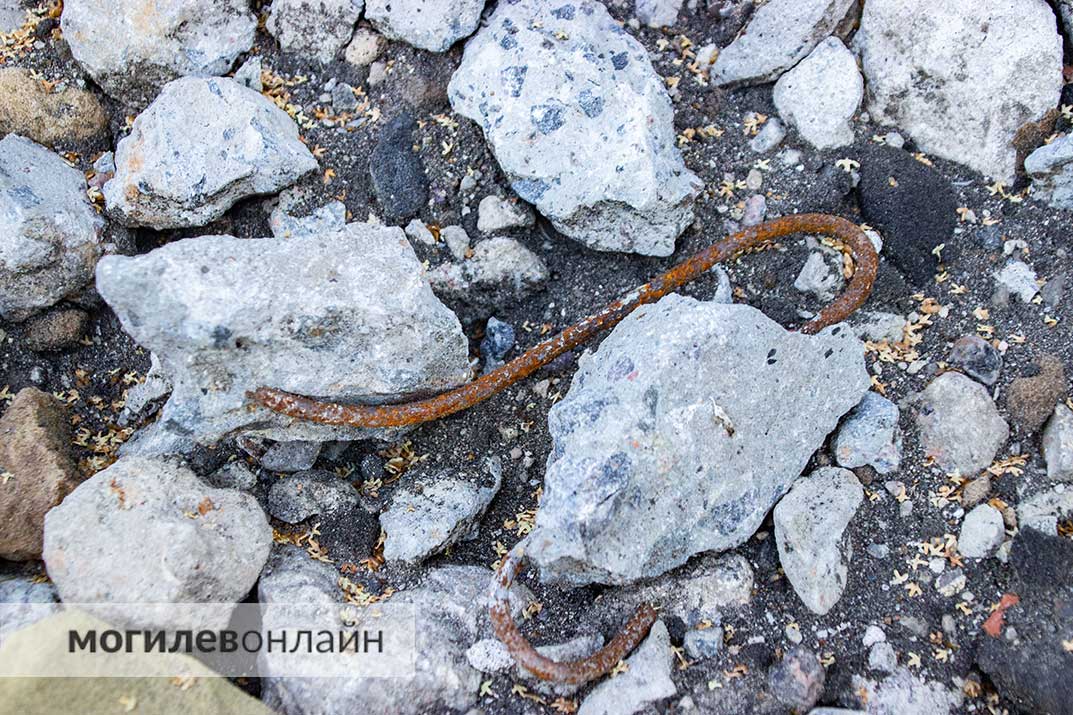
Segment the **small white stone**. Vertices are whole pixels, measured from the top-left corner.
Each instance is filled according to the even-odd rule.
[[[991,555],[1002,542],[1005,534],[1004,525],[1001,513],[996,509],[988,504],[981,504],[969,512],[963,521],[958,541],[958,549],[961,554],[969,558],[984,558]]]

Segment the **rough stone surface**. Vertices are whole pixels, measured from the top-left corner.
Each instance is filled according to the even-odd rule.
[[[949,372],[936,377],[914,400],[916,419],[922,445],[926,455],[934,458],[939,467],[949,472],[957,472],[965,476],[970,476],[990,465],[998,450],[1006,441],[1009,435],[1009,427],[999,414],[986,389],[979,383],[959,373]]]
[[[847,582],[848,566],[852,558],[852,547],[844,537],[847,527],[863,500],[863,489],[853,473],[845,469],[826,466],[797,481],[774,508],[774,529],[781,565],[795,592],[812,612],[821,615],[826,614],[840,598]]]
[[[292,473],[310,469],[314,466],[321,451],[322,446],[319,441],[291,441],[277,442],[270,447],[260,459],[261,465],[266,469],[277,472]]]
[[[504,237],[493,237],[476,244],[470,257],[462,262],[446,263],[431,271],[428,278],[434,292],[454,309],[465,322],[473,322],[487,317],[500,308],[505,308],[543,287],[548,279],[548,270],[541,258],[515,239]]]
[[[991,386],[998,380],[1003,364],[1002,356],[989,342],[978,336],[969,334],[961,337],[954,343],[948,358],[948,362],[962,371],[969,376],[985,385]]]
[[[1002,269],[995,272],[994,277],[996,284],[1012,295],[1017,296],[1023,303],[1029,303],[1039,292],[1036,273],[1029,265],[1022,261],[1017,260],[1008,262]]]
[[[153,103],[135,119],[131,133],[119,142],[116,151],[116,175],[103,189],[109,214],[126,225],[141,225],[157,229],[200,226],[221,217],[236,201],[252,195],[274,193],[318,167],[315,159],[299,138],[297,126],[288,115],[262,95],[228,78],[183,78],[167,84]]]
[[[25,345],[35,352],[50,352],[59,351],[75,347],[90,325],[89,315],[85,311],[75,308],[66,308],[47,312],[30,318],[26,323]]]
[[[63,36],[76,60],[108,94],[123,102],[140,106],[147,104],[166,83],[179,77],[221,75],[227,72],[238,55],[250,49],[253,44],[257,21],[245,0],[185,0],[181,2],[158,2],[154,0],[68,0],[64,5],[61,21]]]
[[[578,583],[622,583],[663,573],[699,552],[732,548],[751,536],[766,514],[804,468],[813,451],[834,428],[839,418],[860,401],[870,382],[863,368],[862,348],[847,326],[837,324],[814,337],[791,333],[749,306],[703,303],[673,293],[622,321],[594,354],[583,356],[569,392],[548,414],[553,447],[547,466],[544,496],[529,551],[545,578]]]
[[[1018,523],[1022,529],[1033,528],[1050,535],[1057,535],[1057,525],[1059,521],[1073,517],[1073,490],[1062,483],[1048,490],[1042,491],[1020,502],[1017,511]]]
[[[351,223],[343,233],[278,240],[208,236],[177,241],[138,257],[110,256],[100,263],[96,286],[133,338],[157,355],[174,388],[160,419],[208,443],[235,432],[247,432],[279,440],[355,439],[369,430],[334,428],[293,421],[264,409],[251,410],[244,392],[266,384],[296,393],[360,402],[377,402],[439,391],[467,381],[469,374],[467,340],[456,317],[435,298],[401,229]]]
[[[59,597],[53,584],[47,581],[43,582],[33,577],[11,574],[0,575],[0,603],[5,604],[5,617],[0,624],[0,646],[9,635],[24,628],[59,610]],[[15,607],[16,603],[24,607]]]
[[[10,134],[0,140],[0,318],[19,321],[79,290],[92,280],[94,267],[100,254],[100,239],[103,223],[87,199],[85,179],[79,171],[69,166],[57,155],[21,136]]]
[[[672,107],[661,78],[656,74],[643,47],[615,23],[601,3],[585,0],[560,6],[540,0],[521,0],[515,3],[499,3],[488,24],[467,43],[462,63],[447,88],[455,111],[479,123],[514,191],[550,220],[558,231],[595,249],[665,256],[673,252],[676,238],[693,220],[693,203],[702,183],[686,168],[675,145]]]
[[[108,118],[100,102],[92,92],[67,85],[50,90],[26,68],[9,67],[0,69],[0,135],[15,133],[49,146],[62,142],[81,141],[101,133],[107,128]]]
[[[675,24],[684,0],[635,0],[635,15],[639,21],[654,28],[671,26]]]
[[[536,220],[532,211],[526,203],[506,200],[494,195],[489,195],[481,200],[478,207],[478,218],[477,227],[480,232],[488,234],[510,229],[532,226]]]
[[[810,253],[794,282],[794,288],[801,292],[810,294],[823,301],[830,301],[842,288],[844,284],[840,271],[836,270],[834,263],[836,259],[822,251],[817,250]]]
[[[798,65],[781,76],[774,86],[773,100],[782,119],[795,128],[800,136],[819,150],[852,144],[854,136],[850,121],[860,105],[864,91],[863,82],[854,55],[836,38],[828,38],[822,42]]]
[[[440,552],[466,536],[498,492],[502,482],[502,468],[496,459],[487,463],[488,476],[482,473],[457,475],[438,473],[431,474],[429,479],[408,479],[406,485],[394,493],[390,505],[380,514],[380,524],[387,536],[384,546],[384,558],[389,561],[419,562],[432,555]]]
[[[713,627],[702,630],[691,630],[686,633],[683,639],[683,646],[691,659],[705,659],[717,657],[722,650],[724,639],[724,629],[720,627]]]
[[[956,161],[998,180],[1012,182],[1018,158],[1012,142],[1022,125],[1038,120],[1057,106],[1062,84],[1062,40],[1056,29],[1055,15],[1045,0],[950,0],[939,5],[923,0],[873,0],[865,4],[855,42],[861,55],[869,94],[867,108],[873,119],[910,135],[923,152]]]
[[[386,43],[381,35],[367,28],[359,27],[354,33],[352,39],[345,50],[344,57],[347,62],[357,67],[365,67],[373,63],[380,55]]]
[[[486,0],[365,0],[365,18],[386,37],[406,42],[416,47],[434,52],[443,52],[449,49],[455,42],[472,34],[477,27]]]
[[[257,580],[272,545],[272,529],[255,499],[245,493],[209,487],[187,469],[164,461],[133,457],[123,458],[84,482],[46,515],[43,557],[50,576],[64,601],[78,603],[133,603],[236,602],[244,598]],[[122,623],[125,609],[112,609],[108,617]],[[162,626],[169,625],[169,613],[162,611],[154,625]],[[208,627],[223,627],[227,622],[196,624]]]
[[[866,221],[880,231],[884,239],[883,252],[900,271],[916,286],[931,283],[938,267],[937,259],[933,251],[941,244],[945,245],[944,256],[952,255],[953,234],[957,221],[958,200],[950,184],[935,170],[914,159],[909,152],[888,147],[874,147],[862,158],[858,191],[862,214]]]
[[[852,687],[867,704],[867,715],[949,715],[960,710],[963,700],[961,692],[936,681],[924,681],[905,668],[898,668],[895,672],[878,682],[854,674],[852,680]]]
[[[865,395],[860,404],[851,411],[839,429],[834,442],[834,455],[838,464],[844,467],[853,468],[870,465],[880,474],[888,474],[897,470],[900,466],[902,441],[899,426],[899,409],[893,402],[870,390]]]
[[[825,671],[817,656],[810,649],[797,645],[787,653],[783,660],[770,669],[768,675],[768,686],[775,698],[784,705],[801,712],[806,712],[822,697],[825,683]]]
[[[451,708],[462,712],[477,702],[482,673],[470,666],[464,654],[475,641],[492,636],[488,615],[488,569],[474,566],[444,566],[429,571],[418,585],[392,595],[390,603],[414,604],[417,614],[415,675],[411,678],[369,678],[355,677],[311,678],[281,677],[275,657],[263,650],[259,656],[265,704],[284,715],[316,715],[335,712],[392,713],[398,715],[422,715]],[[285,619],[289,603],[328,607],[343,602],[337,567],[313,560],[299,547],[287,546],[276,548],[259,583],[259,601],[265,605],[264,628],[271,628],[276,623],[292,627]],[[526,590],[512,588],[513,607],[519,611],[527,605]],[[334,609],[326,608],[334,622],[308,625],[313,629],[339,626]]]
[[[801,61],[823,40],[831,34],[850,8],[853,0],[772,0],[757,9],[745,32],[720,52],[710,72],[712,83],[722,86],[765,83],[777,79],[781,74]]]
[[[1001,513],[989,504],[980,504],[967,513],[963,521],[958,539],[958,549],[962,555],[971,558],[985,558],[991,555],[1002,542],[1005,535],[1004,525]]]
[[[1043,354],[1038,361],[1038,373],[1032,376],[1018,377],[1010,383],[1006,393],[1006,407],[1012,422],[1024,432],[1033,433],[1039,430],[1051,415],[1057,401],[1066,394],[1066,381],[1063,363],[1057,356],[1050,354]]]
[[[346,223],[346,205],[339,201],[332,201],[316,209],[310,214],[306,216],[296,216],[289,212],[290,207],[281,205],[272,211],[269,221],[269,225],[273,235],[278,238],[291,238],[297,236],[329,233],[344,230]]]
[[[290,524],[296,524],[316,515],[323,515],[340,511],[357,504],[359,500],[359,494],[352,484],[330,472],[322,470],[314,470],[301,472],[275,481],[268,493],[268,512],[275,518]]]
[[[1034,196],[1056,208],[1065,209],[1073,209],[1073,137],[1065,135],[1037,149],[1026,157],[1024,167],[1027,174],[1031,177]]]
[[[80,482],[79,473],[70,453],[71,435],[66,408],[58,399],[35,388],[29,387],[19,391],[0,419],[0,471],[3,475],[0,491],[0,557],[11,560],[38,559],[41,554],[45,516],[48,510],[60,503]]]
[[[647,704],[673,696],[678,692],[671,676],[673,658],[669,633],[662,621],[656,621],[646,639],[626,661],[628,670],[617,677],[600,683],[582,702],[577,715],[630,715],[642,710]]]
[[[270,13],[265,24],[265,29],[275,37],[284,51],[298,53],[325,63],[330,62],[350,40],[356,23],[363,9],[363,0],[273,0]]]
[[[1016,577],[1011,589],[1020,596],[1020,602],[1006,611],[1004,632],[997,638],[981,636],[976,658],[979,667],[990,676],[1000,693],[1024,712],[1069,714],[1073,706],[1073,683],[1070,678],[1073,667],[1073,652],[1065,645],[1073,628],[1073,587],[1068,576],[1073,570],[1073,543],[1067,538],[1045,535],[1035,529],[1027,528],[1020,531],[1010,551],[1010,560]]]
[[[1073,481],[1073,410],[1063,404],[1058,404],[1043,433],[1042,446],[1042,452],[1047,462],[1047,475],[1050,480]]]
[[[369,168],[377,198],[388,221],[400,223],[416,215],[428,201],[428,181],[421,158],[412,148],[413,144],[412,135],[417,126],[415,117],[404,112],[391,121],[381,132],[369,160]]]

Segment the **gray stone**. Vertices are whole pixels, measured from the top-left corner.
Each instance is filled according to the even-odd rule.
[[[962,507],[967,509],[977,505],[986,499],[991,490],[991,481],[987,472],[982,472],[979,476],[971,481],[963,487],[961,502]]]
[[[262,59],[258,56],[253,56],[242,64],[233,74],[233,79],[241,84],[254,91],[259,92],[263,91],[262,74]]]
[[[346,205],[339,201],[331,201],[315,210],[307,216],[296,216],[290,213],[290,208],[282,204],[272,211],[269,222],[270,229],[273,235],[278,238],[291,238],[297,236],[323,234],[344,230],[346,223]]]
[[[258,481],[257,476],[244,461],[236,460],[227,463],[210,474],[206,479],[212,486],[223,489],[237,489],[243,491],[250,491],[257,487]]]
[[[986,389],[979,383],[959,373],[949,372],[936,377],[912,402],[915,406],[916,421],[926,456],[932,457],[942,470],[969,476],[989,466],[1009,435],[1009,427],[1001,417]]]
[[[471,35],[477,27],[486,0],[366,0],[365,18],[387,38],[403,41],[416,47],[434,52],[445,52],[457,41]]]
[[[1013,139],[1023,125],[1037,120],[1058,105],[1062,82],[1062,39],[1057,32],[1054,14],[1045,0],[1027,0],[1015,3],[1004,0],[949,0],[938,5],[912,0],[871,0],[865,4],[855,42],[860,53],[869,93],[867,108],[874,121],[895,127],[912,137],[922,152],[955,161],[996,179],[1012,183],[1017,159]]]
[[[752,150],[761,154],[770,152],[774,149],[782,142],[786,135],[786,131],[781,121],[777,118],[770,118],[762,127],[755,137],[750,140],[749,145]]]
[[[997,381],[1001,371],[1003,363],[1001,355],[990,343],[977,335],[970,334],[961,337],[954,344],[949,355],[948,362],[961,370],[966,374],[985,385],[991,386]]]
[[[611,18],[603,4],[589,0],[562,5],[541,0],[520,0],[514,3],[499,3],[487,24],[467,44],[461,65],[452,78],[448,90],[453,110],[479,123],[515,193],[549,219],[558,231],[595,249],[663,256],[672,254],[676,238],[693,220],[693,204],[702,182],[686,168],[674,140],[673,109],[663,81],[651,65],[646,50]]]
[[[488,615],[488,569],[474,566],[443,566],[431,570],[415,585],[391,596],[390,604],[412,604],[417,615],[415,674],[411,677],[376,678],[347,675],[344,661],[331,677],[310,678],[288,677],[279,672],[286,664],[285,657],[262,650],[258,657],[263,686],[262,695],[268,707],[287,715],[315,715],[338,712],[392,713],[396,715],[419,715],[451,709],[463,711],[476,704],[482,675],[466,661],[466,651],[475,641],[492,636]],[[309,607],[323,607],[329,621],[307,624],[312,628],[339,628],[337,606],[342,604],[343,591],[338,587],[339,574],[336,566],[312,560],[301,548],[287,546],[276,548],[261,578],[258,591],[264,614],[264,629],[296,627],[288,617],[290,604],[299,603]],[[516,585],[512,590],[512,609],[521,612],[531,594]]]
[[[810,611],[819,615],[826,614],[839,600],[847,582],[848,566],[852,558],[852,547],[845,535],[847,526],[863,501],[863,489],[854,474],[845,469],[826,466],[797,481],[776,506],[773,513],[774,531],[781,565],[793,589]]]
[[[905,336],[904,332],[907,322],[903,316],[891,313],[868,311],[860,311],[853,318],[853,329],[856,335],[862,340],[893,343],[902,341]]]
[[[456,477],[442,472],[433,474],[427,479],[408,479],[407,484],[395,492],[389,505],[380,516],[381,526],[387,536],[384,546],[384,558],[389,561],[419,562],[466,537],[485,511],[502,484],[502,469],[497,458],[486,464],[490,479],[481,474],[460,474]]]
[[[1047,464],[1047,477],[1053,481],[1073,481],[1073,410],[1064,404],[1059,403],[1055,408],[1054,412],[1043,433],[1042,442],[1042,452]]]
[[[963,521],[958,539],[958,550],[964,556],[970,558],[985,558],[991,555],[1002,542],[1005,535],[1005,528],[1001,513],[989,504],[980,504],[967,513]]]
[[[548,417],[553,449],[547,465],[544,496],[529,552],[547,579],[581,583],[621,583],[661,574],[702,551],[730,549],[750,537],[842,415],[860,401],[869,384],[860,344],[845,325],[832,326],[814,337],[789,332],[750,306],[704,303],[672,293],[653,305],[632,313],[605,339],[596,353],[583,356],[567,397],[553,407]]]
[[[400,223],[416,215],[428,202],[428,181],[420,155],[414,149],[413,133],[417,127],[416,119],[407,111],[397,116],[380,131],[376,144],[369,157],[369,170],[375,192],[387,221]]]
[[[506,645],[496,638],[487,638],[475,642],[466,652],[466,659],[470,666],[484,673],[501,673],[509,670],[513,667],[515,662]]]
[[[298,472],[312,468],[321,452],[321,443],[317,441],[283,441],[274,443],[260,459],[261,464],[266,470],[289,473]]]
[[[810,650],[802,646],[796,646],[787,652],[782,661],[772,666],[768,674],[768,686],[776,700],[795,711],[806,712],[823,696],[825,682],[825,670],[816,655]]]
[[[1073,490],[1062,483],[1050,489],[1039,492],[1024,500],[1018,505],[1017,514],[1019,524],[1021,529],[1033,528],[1053,536],[1057,535],[1057,525],[1059,520],[1063,520],[1073,516]]]
[[[466,231],[461,226],[448,226],[441,229],[440,235],[441,239],[447,247],[453,258],[458,261],[465,260],[470,249],[470,240]]]
[[[608,609],[617,612],[629,610],[643,603],[659,603],[667,617],[677,617],[690,628],[696,628],[705,623],[720,623],[723,614],[730,610],[736,610],[750,602],[755,580],[753,570],[747,559],[735,552],[717,556],[710,554],[702,556],[661,579],[620,589],[606,596],[613,605]]]
[[[886,635],[881,627],[874,625],[868,625],[862,638],[862,643],[866,648],[878,643],[886,640]]]
[[[937,576],[935,583],[936,590],[942,595],[948,598],[952,598],[964,590],[967,584],[967,579],[962,569],[953,569],[955,570],[945,571]]]
[[[78,291],[92,280],[93,271],[101,251],[100,238],[104,223],[87,199],[85,178],[79,171],[69,166],[56,154],[18,135],[9,134],[0,141],[0,316],[6,320],[20,321]]]
[[[157,354],[174,389],[160,419],[207,443],[242,432],[282,441],[299,440],[354,439],[391,433],[320,425],[290,419],[261,408],[251,409],[245,392],[266,385],[302,394],[354,402],[381,402],[437,392],[465,382],[470,376],[467,340],[456,317],[432,294],[415,254],[400,229],[367,224],[350,224],[343,233],[278,240],[206,236],[175,241],[139,257],[110,256],[100,262],[96,287],[134,339]]]
[[[110,215],[128,226],[148,226],[156,229],[201,226],[222,216],[236,201],[253,195],[277,192],[318,167],[315,159],[299,138],[298,127],[289,116],[265,97],[229,78],[183,78],[167,84],[150,106],[135,119],[131,133],[119,141],[116,151],[116,175],[102,189]]]
[[[296,524],[316,515],[336,513],[356,505],[359,500],[359,493],[351,483],[330,472],[322,470],[312,470],[298,473],[275,481],[268,493],[268,511],[275,518],[289,524]]]
[[[516,337],[514,328],[509,324],[499,320],[493,316],[488,319],[485,328],[485,334],[480,344],[480,350],[485,372],[502,365],[506,353],[514,346]]]
[[[351,112],[359,107],[359,105],[357,97],[352,86],[344,82],[340,82],[331,91],[332,104],[333,110],[337,113]]]
[[[27,16],[27,12],[22,6],[21,0],[0,0],[0,32],[7,33],[20,28],[26,20]]]
[[[1025,160],[1025,171],[1032,178],[1033,195],[1046,202],[1053,207],[1061,209],[1073,209],[1073,137],[1067,134],[1033,151]]]
[[[13,574],[2,574],[0,578],[0,603],[4,604],[4,617],[0,622],[0,646],[9,635],[16,631],[26,627],[59,610],[59,596],[53,583],[49,581],[39,581],[31,577]]]
[[[874,643],[869,651],[868,660],[869,669],[885,673],[893,673],[897,668],[897,656],[894,648],[890,643],[884,642]]]
[[[864,86],[854,55],[835,37],[823,41],[798,65],[781,76],[774,86],[773,101],[782,119],[795,128],[800,136],[818,149],[827,149],[851,144],[855,138],[850,123],[863,98]]]
[[[831,34],[850,8],[853,0],[772,0],[757,9],[744,32],[719,53],[710,73],[712,82],[720,86],[731,86],[745,84],[759,84],[772,81],[805,58],[820,42]]]
[[[803,293],[808,293],[823,301],[829,301],[844,287],[844,280],[839,270],[833,263],[834,259],[829,257],[822,251],[817,250],[811,252],[793,284],[795,289]]]
[[[236,57],[253,46],[257,21],[246,0],[190,0],[162,3],[155,0],[68,0],[64,3],[61,25],[63,36],[76,60],[105,92],[124,103],[145,106],[165,84],[179,77],[222,75],[229,71]],[[215,112],[195,105],[193,109],[202,120]]]
[[[654,28],[672,26],[676,23],[679,12],[684,0],[635,0],[635,15],[640,22]]]
[[[897,405],[876,393],[869,391],[843,422],[834,440],[834,457],[841,467],[854,468],[869,465],[882,475],[897,471],[900,465],[902,440],[899,425],[899,411]]]
[[[434,292],[454,309],[466,323],[488,317],[499,308],[506,308],[543,287],[550,275],[542,259],[515,239],[504,237],[492,237],[473,246],[471,257],[463,261],[443,264],[430,272],[428,278]]]
[[[893,674],[878,682],[856,675],[851,678],[853,691],[861,693],[861,699],[866,702],[868,715],[948,715],[952,712],[959,712],[963,699],[960,691],[955,688],[949,688],[937,681],[924,681],[916,677],[907,668],[898,668]]]
[[[118,420],[120,426],[126,426],[139,424],[154,414],[172,390],[171,384],[164,373],[162,365],[156,355],[150,353],[150,367],[143,381],[131,387],[126,391],[124,399],[124,406]]]
[[[254,498],[238,491],[210,488],[187,469],[165,461],[124,457],[84,482],[46,515],[43,560],[63,602],[108,604],[208,602],[225,603],[241,601],[256,582],[272,546],[272,529]],[[124,624],[125,609],[120,606],[103,611],[109,619]],[[172,626],[168,609],[154,615],[156,627]],[[222,614],[224,622],[196,624],[209,628],[225,627],[227,614]]]
[[[722,627],[714,627],[701,630],[690,630],[684,635],[683,645],[689,658],[696,660],[707,659],[717,657],[722,650],[724,638],[724,631]]]
[[[405,232],[408,238],[428,246],[432,246],[436,244],[435,238],[424,222],[415,218],[408,223],[405,228]]]
[[[371,64],[379,57],[385,43],[381,35],[365,27],[359,27],[354,33],[353,37],[345,50],[344,57],[347,62],[358,67],[365,67]]]
[[[478,207],[478,216],[477,229],[483,233],[489,234],[511,229],[528,227],[534,225],[535,219],[532,211],[528,205],[519,201],[509,201],[494,195],[489,195],[481,200]]]
[[[626,661],[628,668],[625,672],[596,686],[582,702],[577,715],[630,715],[643,709],[647,704],[674,696],[678,692],[670,676],[673,658],[669,634],[662,621],[657,621],[652,627],[646,639]]]
[[[279,42],[281,49],[326,63],[334,59],[339,50],[350,41],[354,27],[361,14],[363,7],[363,0],[273,0],[270,13],[265,24],[265,29]]]
[[[1029,303],[1039,292],[1036,273],[1030,266],[1022,261],[1016,260],[1007,263],[1004,267],[993,274],[996,283],[1010,294],[1018,297],[1025,303]]]
[[[746,199],[741,221],[742,227],[747,228],[762,223],[765,217],[767,208],[766,199],[763,194],[755,194]]]

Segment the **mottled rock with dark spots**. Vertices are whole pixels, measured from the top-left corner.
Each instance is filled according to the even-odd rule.
[[[1003,364],[1002,356],[989,342],[978,336],[970,334],[961,337],[954,344],[949,354],[948,362],[969,376],[986,385],[993,385],[999,377]]]

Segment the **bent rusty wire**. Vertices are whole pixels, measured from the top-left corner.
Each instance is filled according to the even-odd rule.
[[[267,408],[293,418],[325,424],[369,428],[410,426],[439,419],[477,404],[530,375],[559,356],[616,325],[639,306],[652,303],[702,275],[718,263],[727,261],[745,252],[763,248],[776,239],[798,233],[825,235],[842,242],[850,251],[855,269],[846,289],[800,330],[810,334],[845,319],[865,302],[871,291],[878,268],[878,257],[870,240],[856,224],[839,217],[823,214],[798,214],[771,220],[732,235],[691,256],[658,277],[535,346],[503,366],[467,384],[429,398],[401,404],[375,405],[343,404],[297,395],[270,387],[259,387],[247,396]],[[539,654],[518,629],[511,616],[508,592],[523,563],[525,547],[523,541],[504,557],[493,581],[491,615],[496,636],[506,645],[516,661],[542,679],[577,684],[603,676],[640,643],[657,617],[651,605],[642,605],[610,643],[592,656],[571,662],[557,662]]]

